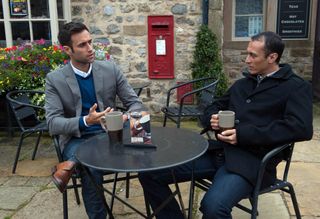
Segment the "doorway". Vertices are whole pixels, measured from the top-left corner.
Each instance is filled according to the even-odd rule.
[[[313,63],[313,67],[312,82],[313,92],[315,99],[320,100],[320,1],[318,0],[317,5],[317,13],[316,24],[315,41]]]

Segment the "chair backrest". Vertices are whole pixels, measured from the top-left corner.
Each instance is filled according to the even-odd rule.
[[[282,177],[282,181],[287,181],[287,178],[291,161],[292,155],[293,153],[294,143],[288,143],[275,148],[265,155],[262,160],[260,166],[258,174],[257,181],[254,191],[254,193],[258,194],[259,193],[261,189],[263,176],[265,171],[265,169],[270,160],[275,159],[282,160],[286,162]]]
[[[19,126],[21,130],[25,130],[27,127],[31,127],[39,123],[37,112],[38,109],[42,109],[42,107],[31,103],[31,96],[35,94],[43,94],[43,92],[39,91],[31,91],[27,90],[21,91],[17,90],[15,91],[11,91],[7,93],[6,98],[7,99],[11,109]]]
[[[206,84],[200,92],[198,96],[198,106],[201,108],[205,108],[213,103],[215,99],[215,93],[217,85],[219,80],[216,80],[208,84]]]

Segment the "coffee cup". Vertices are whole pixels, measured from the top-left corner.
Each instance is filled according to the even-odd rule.
[[[108,112],[101,120],[102,121],[102,125],[107,131],[109,138],[111,144],[118,144],[116,143],[122,144],[123,134],[123,113],[119,111]]]
[[[219,121],[219,126],[222,131],[228,129],[234,128],[235,122],[235,112],[233,111],[227,110],[223,110],[225,111],[219,111],[218,115]]]

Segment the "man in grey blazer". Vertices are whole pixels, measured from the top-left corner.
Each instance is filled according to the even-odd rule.
[[[69,63],[63,67],[48,74],[46,78],[45,99],[46,118],[49,128],[50,135],[59,135],[59,140],[65,161],[57,165],[52,175],[52,179],[62,193],[63,192],[77,163],[74,154],[79,143],[103,131],[100,124],[101,117],[113,110],[116,106],[115,103],[116,95],[120,98],[126,108],[130,110],[140,110],[144,109],[143,105],[134,91],[120,70],[113,62],[99,61],[94,61],[95,56],[91,36],[87,27],[81,23],[70,22],[64,25],[60,31],[58,38],[60,43],[64,48],[70,59]],[[95,189],[91,184],[90,180],[86,174],[81,172],[82,192],[86,210],[89,218],[106,218],[107,213],[100,196],[96,195]],[[98,183],[102,185],[103,172],[91,169],[90,171]],[[124,116],[123,120],[127,120],[127,116]]]

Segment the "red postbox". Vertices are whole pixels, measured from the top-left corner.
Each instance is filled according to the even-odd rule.
[[[174,31],[173,33],[174,27],[174,21],[173,16],[169,15],[165,15],[161,16],[148,16],[148,46],[149,74],[149,78],[158,79],[169,79],[174,78]]]

